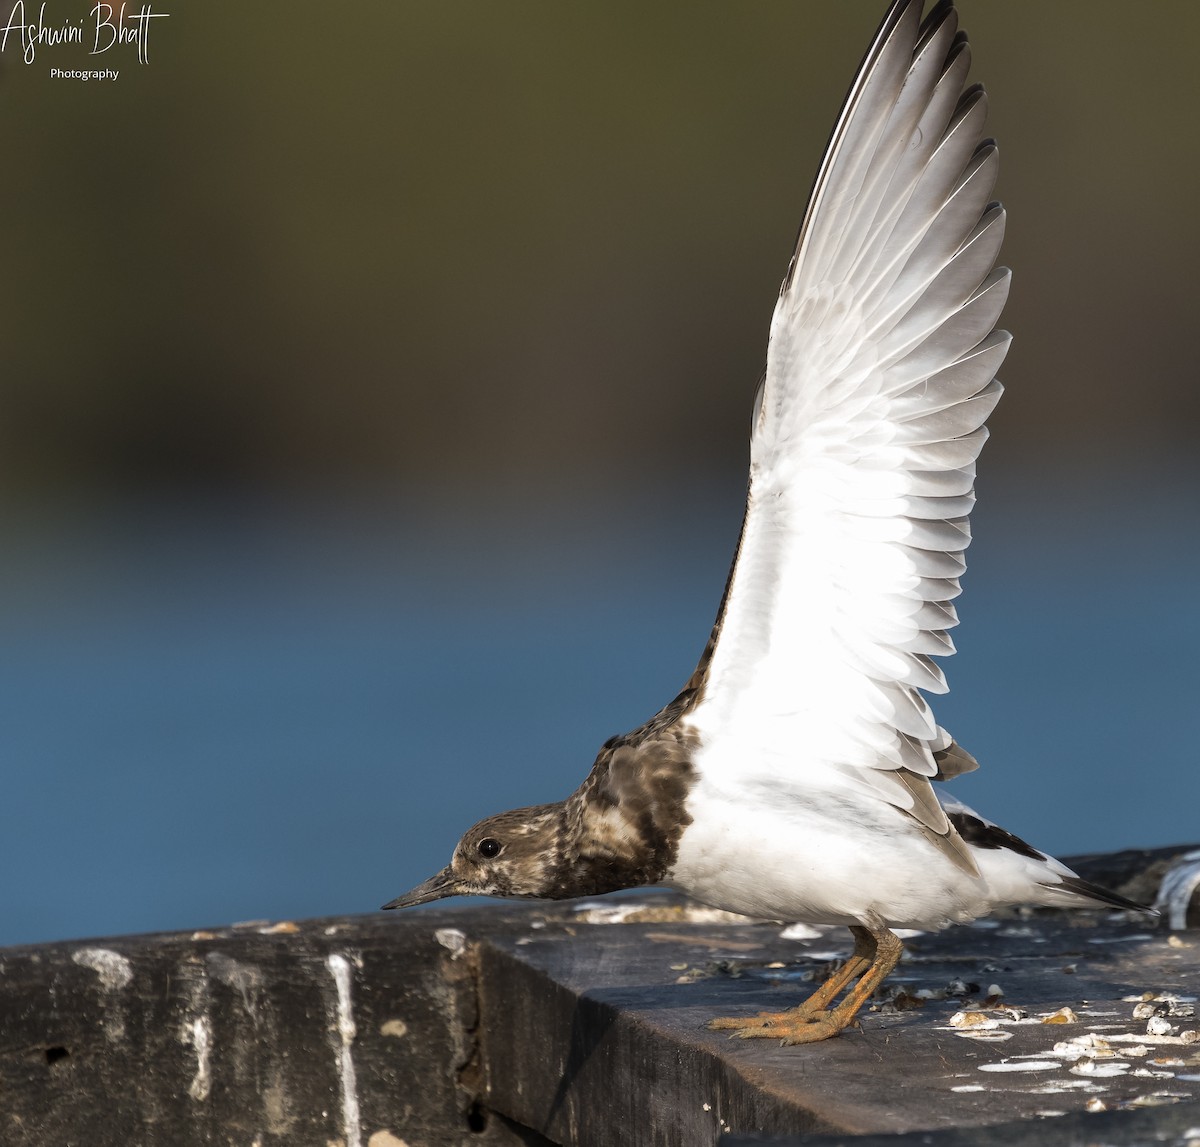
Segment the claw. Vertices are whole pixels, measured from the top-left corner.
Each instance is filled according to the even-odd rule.
[[[711,1031],[730,1031],[730,1039],[781,1038],[781,1047],[818,1042],[836,1035],[848,1026],[857,1025],[857,1012],[898,962],[902,949],[899,939],[887,929],[852,927],[856,942],[854,954],[826,983],[798,1006],[784,1012],[760,1012],[752,1017],[725,1017],[712,1019],[706,1026]],[[835,997],[857,977],[857,981],[840,1004],[831,1010],[829,1006]]]

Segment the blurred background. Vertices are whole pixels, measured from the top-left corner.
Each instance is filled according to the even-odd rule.
[[[750,399],[762,365],[769,316],[823,145],[884,3],[799,0],[401,3],[245,5],[175,1],[150,29],[148,64],[127,44],[96,58],[75,45],[44,47],[25,65],[14,34],[0,59],[0,347],[0,769],[0,943],[370,910],[441,867],[460,831],[488,812],[562,797],[583,777],[601,740],[639,723],[677,692],[701,652],[740,523]],[[1194,343],[1200,188],[1194,123],[1200,7],[1178,0],[1131,11],[1118,0],[964,0],[961,9],[992,104],[1015,285],[1004,323],[1017,334],[983,466],[958,647],[938,716],[985,765],[955,788],[994,819],[1059,854],[1200,840],[1195,727],[1200,400]],[[117,82],[50,79],[50,66],[119,68]],[[50,0],[46,22],[86,18],[85,0]]]

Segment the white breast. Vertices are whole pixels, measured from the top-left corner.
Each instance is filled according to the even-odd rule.
[[[705,903],[736,912],[771,919],[845,925],[869,921],[895,927],[935,928],[976,918],[991,909],[991,899],[985,881],[967,876],[926,839],[918,823],[899,809],[827,770],[803,772],[804,784],[788,783],[793,770],[781,767],[755,746],[721,740],[702,746],[693,759],[697,775],[685,807],[692,820],[683,833],[677,860],[664,882]]]

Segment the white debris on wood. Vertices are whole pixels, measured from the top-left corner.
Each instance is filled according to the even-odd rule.
[[[265,981],[263,973],[252,965],[241,962],[219,951],[211,951],[206,954],[205,961],[209,970],[218,981],[237,991],[241,997],[244,1009],[253,1022],[257,1022],[259,1000]]]
[[[211,1091],[211,1055],[213,1043],[213,1030],[209,1015],[209,983],[205,966],[189,959],[184,959],[176,969],[176,976],[186,991],[186,1004],[179,1032],[179,1038],[183,1046],[191,1049],[195,1057],[196,1067],[187,1091],[190,1098],[198,1102],[206,1101]]]
[[[1089,1032],[1055,1044],[1051,1053],[1068,1060],[1091,1059],[1108,1059],[1115,1058],[1117,1053],[1105,1038]]]
[[[979,1065],[979,1070],[989,1072],[1037,1072],[1056,1069],[1061,1066],[1057,1061],[1043,1060],[1018,1060],[1017,1059]]]
[[[335,1028],[338,1072],[341,1085],[342,1113],[342,1124],[346,1147],[362,1147],[361,1122],[356,1075],[351,1049],[358,1032],[353,1017],[351,992],[352,978],[352,962],[340,953],[332,953],[325,959],[336,986]]]
[[[1182,997],[1172,993],[1165,993],[1148,998],[1141,997],[1131,1012],[1133,1019],[1149,1019],[1154,1016],[1188,1018],[1195,1016],[1195,997]]]
[[[1125,1075],[1132,1066],[1128,1063],[1115,1061],[1090,1059],[1083,1059],[1068,1069],[1071,1073],[1080,1075],[1102,1077],[1112,1077]]]
[[[1108,1036],[1109,1040],[1114,1043],[1125,1042],[1155,1046],[1166,1045],[1181,1045],[1185,1046],[1200,1043],[1200,1032],[1193,1030],[1185,1030],[1176,1035],[1151,1036],[1147,1033],[1140,1034],[1126,1033]]]
[[[452,928],[442,928],[435,931],[434,936],[437,942],[451,953],[452,959],[458,959],[466,949],[466,935],[461,930]]]
[[[101,948],[84,948],[72,953],[72,959],[76,964],[89,968],[98,974],[103,988],[107,991],[114,991],[125,987],[132,981],[133,973],[129,960],[113,950]]]
[[[948,1022],[951,1027],[961,1029],[995,1029],[999,1027],[999,1021],[989,1017],[984,1013],[979,1011],[959,1011],[950,1017]]]
[[[212,1035],[211,1023],[207,1015],[201,1015],[192,1020],[186,1031],[187,1040],[194,1049],[197,1062],[197,1070],[188,1088],[188,1094],[194,1101],[203,1102],[208,1098],[211,1090],[211,1073],[210,1066]]]
[[[125,1037],[125,1001],[121,993],[133,980],[132,965],[127,958],[108,948],[82,948],[72,954],[73,962],[96,973],[99,978],[101,988],[107,997],[102,1002],[104,1009],[103,1024],[107,1040],[116,1043]]]

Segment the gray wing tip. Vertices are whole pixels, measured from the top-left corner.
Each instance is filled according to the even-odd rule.
[[[957,13],[955,9],[953,0],[938,0],[925,16],[919,30],[916,50],[918,54],[940,30],[948,20],[957,21]],[[951,42],[951,48],[957,43],[958,37],[965,35],[960,31]]]

